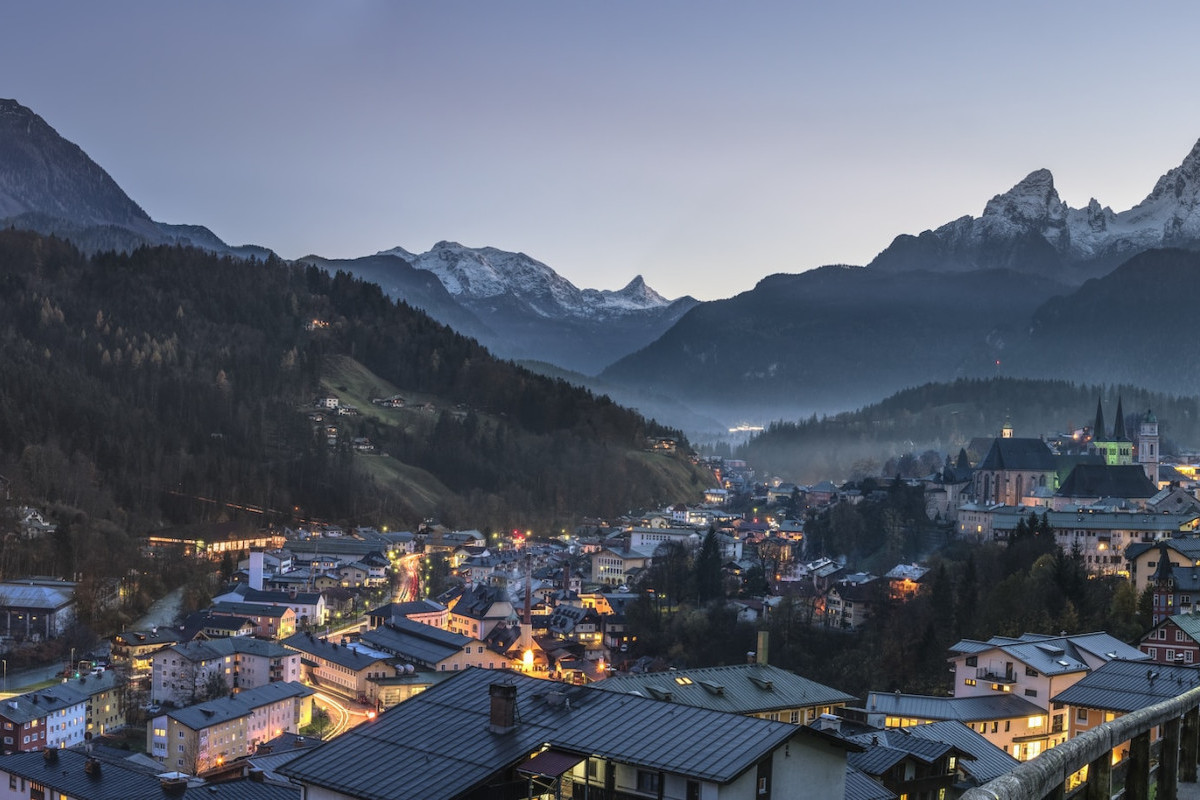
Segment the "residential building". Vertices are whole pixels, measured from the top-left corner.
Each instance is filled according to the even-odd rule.
[[[1139,596],[1151,584],[1163,558],[1163,553],[1175,570],[1181,570],[1174,576],[1179,582],[1193,566],[1200,565],[1200,536],[1193,534],[1179,534],[1153,542],[1141,542],[1129,545],[1123,550],[1131,581]]]
[[[310,633],[297,633],[281,643],[309,662],[305,666],[305,677],[313,684],[353,700],[368,698],[373,691],[369,683],[370,679],[396,676],[391,654],[376,650],[364,644],[351,642],[339,643],[320,638]]]
[[[483,640],[442,630],[410,620],[401,618],[361,634],[361,641],[372,649],[386,653],[402,662],[438,672],[452,672],[474,667],[485,669],[520,669],[521,662],[493,649]]]
[[[276,591],[256,589],[240,583],[230,591],[213,598],[214,603],[230,602],[235,603],[248,603],[288,607],[295,612],[295,624],[299,626],[324,625],[328,620],[328,612],[325,599],[319,592],[303,592],[294,588],[289,591]]]
[[[446,628],[451,632],[483,640],[498,624],[516,620],[516,614],[507,592],[499,587],[483,586],[476,586],[461,591],[446,604],[448,609]]]
[[[632,693],[676,704],[750,716],[793,724],[813,723],[820,715],[833,713],[855,699],[852,695],[805,678],[794,673],[768,664],[754,663],[669,671],[665,672],[614,676],[595,684],[596,688],[605,691]]]
[[[68,685],[56,685],[45,689],[14,696],[0,702],[0,726],[3,730],[3,753],[26,752],[46,748],[68,747],[83,743],[86,730],[87,695],[76,691]]]
[[[186,776],[161,776],[132,768],[124,763],[100,758],[72,750],[51,751],[49,756],[38,753],[19,753],[0,759],[0,800],[29,800],[34,797],[49,800],[124,800],[174,797],[183,800],[301,800],[298,787],[245,779],[190,787]]]
[[[1007,694],[967,697],[946,697],[904,694],[892,692],[869,692],[865,711],[867,721],[875,727],[911,729],[916,726],[940,722],[957,722],[976,732],[1004,753],[1011,755],[1020,751],[1030,735],[1040,739],[1047,734],[1046,710],[1024,698]],[[1065,726],[1065,719],[1060,723]]]
[[[254,603],[227,602],[215,603],[210,611],[211,615],[243,618],[252,622],[254,626],[252,635],[260,638],[277,640],[289,637],[296,632],[296,612],[289,606]]]
[[[648,566],[653,560],[652,552],[612,547],[606,547],[591,555],[591,576],[593,582],[612,586],[627,585],[636,573]]]
[[[160,649],[180,641],[179,634],[172,628],[167,627],[159,628],[155,627],[148,631],[130,631],[117,634],[111,638],[111,658],[114,666],[124,665],[128,667],[131,678],[149,677],[152,667],[151,656]]]
[[[147,753],[169,769],[196,774],[201,774],[253,752],[256,745],[274,738],[285,732],[294,733],[311,722],[311,699],[313,690],[296,682],[281,682],[246,690],[240,693],[169,711],[154,717],[147,729]]]
[[[1071,736],[1075,737],[1118,717],[1175,697],[1200,685],[1200,673],[1194,667],[1174,665],[1114,661],[1104,665],[1052,698],[1055,702],[1067,707]],[[1130,746],[1128,742],[1113,750],[1113,764],[1128,754],[1121,750]],[[1152,731],[1152,738],[1159,738]]]
[[[1148,656],[1149,660],[1161,664],[1200,665],[1200,617],[1188,611],[1183,611],[1157,622],[1152,629],[1143,635],[1138,645],[1139,649]]]
[[[564,797],[651,797],[716,800],[761,800],[803,787],[808,797],[841,798],[845,795],[846,754],[862,749],[857,745],[810,728],[663,702],[624,693],[546,681],[510,672],[504,675],[471,668],[381,714],[373,723],[354,728],[278,770],[303,786],[308,800],[346,800],[386,796],[394,800],[439,800],[515,796],[517,791]],[[415,751],[422,757],[404,757]]]
[[[151,698],[154,702],[168,702],[178,705],[186,705],[209,693],[212,682],[219,678],[229,691],[238,691],[276,682],[299,681],[300,675],[300,654],[276,642],[247,637],[236,637],[183,643],[169,646],[152,655]]]
[[[950,648],[954,674],[954,692],[956,697],[1009,694],[1024,698],[1044,711],[1040,726],[1032,725],[1023,737],[1019,748],[1009,753],[1020,760],[1027,760],[1067,739],[1066,716],[1061,708],[1054,708],[1050,699],[1104,664],[1116,659],[1147,661],[1148,655],[1103,632],[1067,636],[1051,636],[1027,633],[1018,638],[994,637],[988,641],[962,640]]]

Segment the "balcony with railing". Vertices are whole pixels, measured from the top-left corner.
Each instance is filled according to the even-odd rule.
[[[1173,698],[1125,715],[1091,729],[1021,765],[1005,775],[966,792],[961,800],[1057,800],[1110,800],[1117,797],[1127,800],[1176,800],[1200,796],[1200,788],[1197,784],[1197,763],[1200,756],[1200,690],[1200,686]],[[1158,741],[1152,741],[1156,730],[1162,732]],[[1180,782],[1185,783],[1187,791],[1180,793]]]

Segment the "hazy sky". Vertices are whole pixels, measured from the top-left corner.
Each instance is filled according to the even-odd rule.
[[[418,253],[442,239],[527,252],[582,287],[618,289],[639,273],[663,295],[715,299],[746,290],[765,275],[836,263],[865,264],[901,232],[914,233],[981,210],[988,199],[1039,167],[1050,168],[1062,199],[1077,207],[1093,196],[1119,212],[1142,200],[1162,173],[1179,164],[1200,135],[1195,42],[1200,3],[729,2],[685,1],[405,2],[47,2],[0,8],[0,97],[17,98],[90,155],[157,221],[204,224],[231,244],[258,243],[292,259],[306,254],[353,258],[399,245]]]

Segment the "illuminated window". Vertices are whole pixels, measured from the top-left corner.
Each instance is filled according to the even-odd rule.
[[[1034,716],[1028,718],[1028,728],[1034,728],[1042,726],[1044,722],[1044,717],[1040,716]]]

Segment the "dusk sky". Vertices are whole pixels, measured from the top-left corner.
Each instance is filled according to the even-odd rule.
[[[899,233],[916,233],[971,213],[1038,167],[1050,168],[1062,199],[1077,207],[1092,197],[1120,212],[1142,200],[1163,172],[1179,164],[1200,136],[1194,39],[1200,12],[1196,3],[670,2],[257,2],[159,2],[8,3],[0,14],[0,97],[16,98],[89,154],[157,221],[204,224],[230,244],[259,243],[290,259],[311,253],[346,259],[397,246],[420,253],[441,239],[526,252],[582,287],[617,289],[640,273],[660,294],[715,299],[749,289],[764,276],[835,263],[866,264]]]

